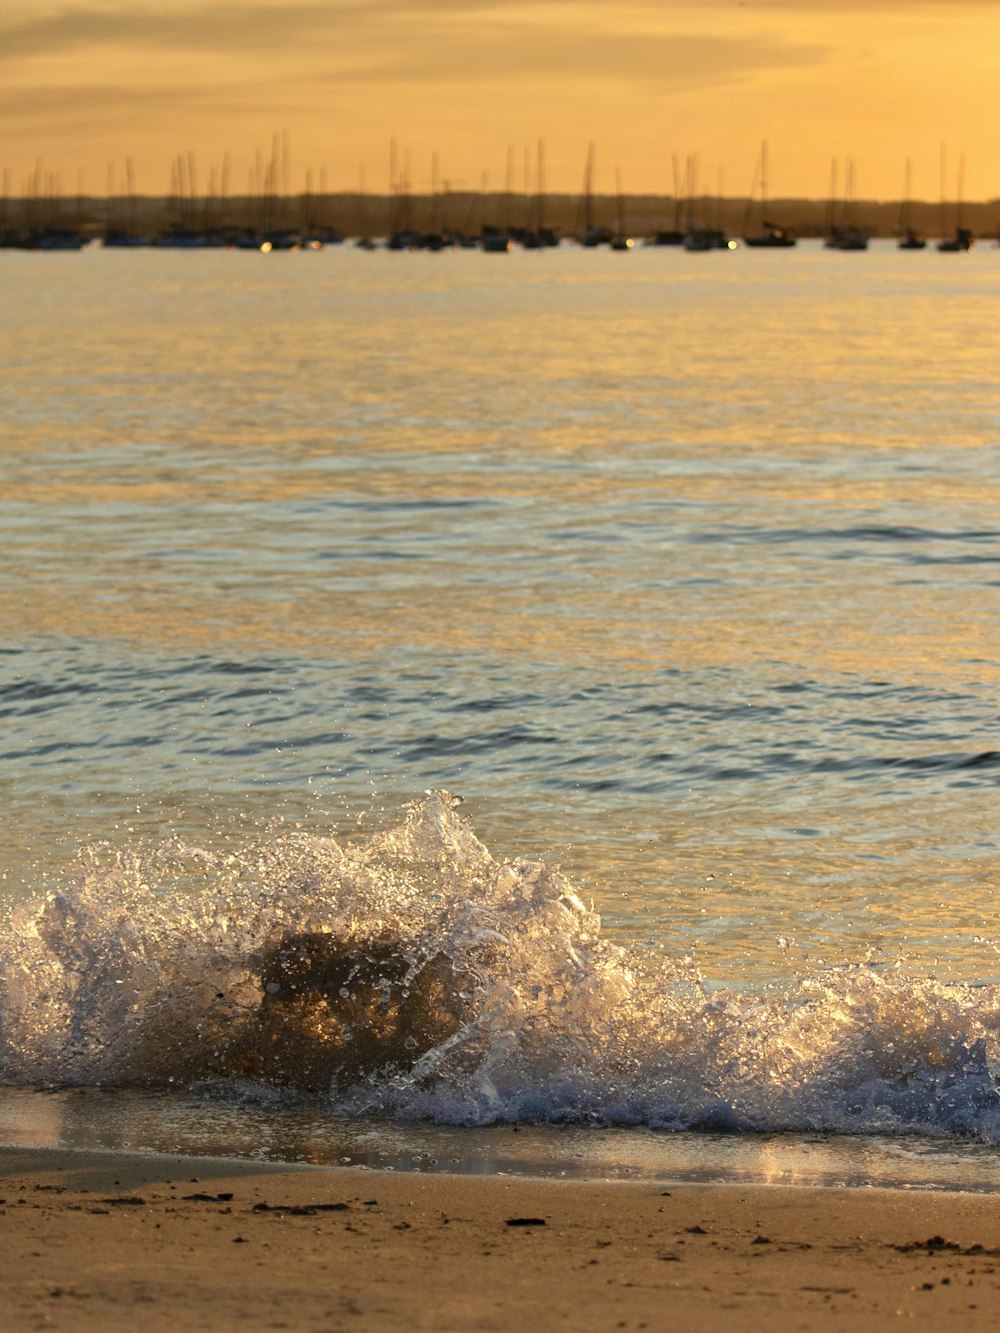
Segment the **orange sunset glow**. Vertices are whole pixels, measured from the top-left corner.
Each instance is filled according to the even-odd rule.
[[[901,194],[907,157],[913,160],[913,194],[937,199],[944,180],[953,194],[961,161],[966,199],[988,199],[1000,192],[993,128],[1000,13],[994,4],[943,0],[623,0],[614,4],[568,0],[255,0],[251,3],[13,0],[0,12],[0,162],[8,195],[23,194],[42,166],[69,193],[121,189],[128,159],[140,194],[165,193],[177,154],[195,154],[202,184],[226,162],[232,190],[242,191],[278,132],[289,145],[286,187],[352,191],[363,174],[369,190],[387,190],[390,141],[396,140],[415,192],[430,191],[435,159],[441,181],[463,189],[526,183],[539,139],[545,140],[546,188],[564,193],[579,190],[589,141],[596,143],[595,190],[612,194],[618,169],[628,192],[672,193],[672,157],[696,154],[703,188],[739,197],[749,192],[760,142],[770,142],[771,194],[821,197],[828,192],[832,159],[852,159],[857,197],[891,199]]]

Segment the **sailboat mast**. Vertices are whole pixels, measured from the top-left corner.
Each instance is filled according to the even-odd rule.
[[[946,188],[947,165],[947,150],[943,141],[940,146],[940,228],[942,238],[947,234],[946,219]]]
[[[715,229],[721,233],[723,228],[724,169],[720,164],[717,168],[717,187],[715,213]]]
[[[434,150],[432,154],[431,185],[432,194],[431,209],[431,230],[439,234],[443,233],[443,206],[440,194],[440,167],[438,150]]]
[[[395,138],[391,138],[389,154],[389,221],[388,230],[391,237],[398,231],[397,186],[397,144]]]
[[[907,156],[905,164],[903,197],[901,202],[898,225],[898,232],[905,232],[909,225],[909,215],[912,186],[912,159]]]
[[[766,140],[763,140],[761,148],[760,183],[762,216],[765,227],[767,224],[768,174],[768,145]]]
[[[845,165],[845,183],[844,220],[845,226],[852,227],[854,223],[855,203],[855,163],[853,158],[847,158]]]
[[[835,227],[839,161],[835,155],[831,161],[830,181],[826,223],[826,229],[828,233],[832,233]]]
[[[503,231],[509,235],[511,225],[511,217],[514,171],[514,147],[510,143],[507,148],[507,153],[503,210]]]
[[[523,225],[525,232],[530,232],[532,228],[532,179],[530,147],[526,143],[522,147],[523,171]]]
[[[544,229],[545,223],[545,144],[543,139],[539,138],[537,146],[537,226],[539,233]]]
[[[756,162],[750,191],[747,197],[741,229],[743,236],[747,235],[751,226],[754,204],[761,175],[762,156],[760,154]]]
[[[126,156],[126,181],[128,197],[128,224],[131,229],[135,228],[137,220],[137,202],[134,163],[131,156]]]
[[[589,145],[585,181],[585,231],[590,232],[593,228],[593,188],[595,145],[592,140]]]

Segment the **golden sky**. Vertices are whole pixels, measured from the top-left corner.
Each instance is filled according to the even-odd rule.
[[[770,194],[826,195],[833,161],[852,159],[857,197],[898,198],[910,156],[916,197],[939,198],[943,144],[949,193],[954,196],[963,155],[966,200],[1000,195],[1000,162],[994,162],[997,75],[1000,68],[1000,6],[993,0],[545,0],[217,0],[0,0],[0,166],[14,195],[42,168],[66,192],[105,192],[111,163],[117,189],[131,157],[140,193],[166,193],[177,154],[193,155],[200,190],[229,154],[231,191],[247,189],[257,162],[270,160],[275,135],[289,147],[288,184],[300,191],[310,170],[313,188],[354,189],[363,166],[369,190],[387,189],[390,140],[396,139],[415,191],[429,189],[435,152],[441,177],[456,186],[502,188],[510,161],[518,190],[540,137],[545,141],[546,183],[552,191],[579,191],[590,140],[596,144],[595,190],[612,194],[618,167],[626,191],[671,192],[673,154],[682,165],[696,153],[701,187],[741,197],[749,192],[761,140],[770,143]]]

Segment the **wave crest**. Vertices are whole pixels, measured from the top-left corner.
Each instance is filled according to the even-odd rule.
[[[155,848],[89,849],[75,884],[18,907],[0,936],[0,1080],[8,1084],[244,1087],[257,1084],[319,1099],[337,1112],[425,1117],[459,1123],[535,1120],[766,1130],[962,1133],[1000,1139],[1000,1016],[993,987],[968,988],[859,967],[827,971],[765,995],[709,994],[690,959],[650,962],[600,937],[600,922],[557,868],[527,859],[496,861],[476,837],[449,794],[438,791],[407,807],[401,824],[353,845],[299,834],[218,856],[174,841]]]

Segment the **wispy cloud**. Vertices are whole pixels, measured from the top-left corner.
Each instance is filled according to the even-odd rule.
[[[248,4],[193,4],[167,11],[148,5],[55,5],[38,0],[21,0],[21,7],[0,14],[0,61],[6,62],[115,45],[146,49],[227,53],[304,50],[318,42],[330,42],[346,49],[377,35],[387,47],[400,38],[418,38],[422,32],[446,33],[457,24],[489,41],[504,30],[556,34],[571,45],[575,37],[600,31],[609,42],[624,29],[622,19],[643,20],[661,29],[675,17],[690,20],[725,9],[739,15],[743,23],[780,11],[807,17],[821,12],[894,13],[905,15],[922,10],[937,14],[995,8],[995,0],[808,0],[677,0],[627,0],[614,6],[581,4],[579,0],[541,0],[530,12],[523,0],[320,0],[274,0]],[[531,48],[524,48],[521,56],[530,61]]]
[[[528,80],[557,76],[561,81],[615,79],[667,93],[717,85],[760,71],[813,65],[824,61],[827,49],[817,44],[786,44],[765,39],[738,40],[711,36],[608,33],[596,41],[592,35],[534,30],[526,27],[510,30],[485,45],[469,34],[453,33],[442,40],[420,44],[418,59],[414,49],[378,53],[341,68],[331,68],[331,77],[399,83],[470,83],[483,79],[507,79],[513,76]]]
[[[142,5],[57,5],[35,2],[25,9],[23,0],[20,9],[7,6],[0,18],[0,59],[7,60],[109,44],[123,44],[183,50],[230,51],[299,47],[319,38],[336,38],[349,43],[353,32],[388,22],[416,32],[422,27],[475,19],[482,30],[482,19],[523,26],[527,7],[523,0],[369,0],[279,0],[250,4],[195,4],[168,10]],[[603,13],[602,25],[610,35],[619,29],[622,15],[645,16],[661,22],[673,15],[693,16],[712,10],[734,10],[747,19],[772,11],[794,11],[808,14],[820,11],[905,12],[927,8],[937,13],[994,7],[994,0],[844,0],[736,0],[627,0],[622,4],[589,8],[574,0],[542,0],[534,9],[531,27],[543,30],[554,25],[566,30],[570,10],[574,24],[593,31],[596,17]]]
[[[656,26],[622,25],[618,8],[613,19],[590,15],[586,23],[565,21],[565,0],[550,0],[528,19],[524,6],[496,0],[437,0],[420,6],[397,0],[343,0],[339,3],[260,3],[246,6],[210,5],[167,13],[154,9],[65,8],[35,17],[0,21],[0,61],[10,66],[22,62],[38,72],[31,84],[41,93],[46,67],[69,58],[84,70],[88,61],[115,49],[165,58],[171,54],[227,57],[218,78],[237,78],[241,62],[266,57],[275,73],[295,62],[298,78],[360,83],[466,84],[483,78],[623,79],[665,92],[727,83],[758,71],[813,65],[825,59],[825,48],[816,44],[787,42],[776,36],[725,36],[688,30],[673,33],[662,24],[663,6],[629,5],[631,14],[656,14]]]
[[[70,7],[54,9],[34,17],[0,19],[0,60],[5,62],[118,46],[158,50],[221,52],[260,51],[308,46],[311,41],[332,36],[350,8],[359,13],[366,11],[365,5],[343,7],[319,4],[262,4],[242,6],[206,6],[168,12],[131,7],[127,9]]]
[[[0,124],[30,124],[36,128],[59,133],[83,129],[91,132],[105,127],[119,132],[130,123],[131,118],[141,116],[144,127],[156,126],[159,121],[165,127],[175,122],[179,104],[189,113],[211,115],[223,109],[227,115],[249,115],[260,110],[271,93],[275,110],[282,110],[281,87],[263,91],[258,83],[214,89],[202,84],[177,83],[159,87],[146,84],[123,83],[78,86],[72,88],[39,86],[28,90],[0,90]]]

